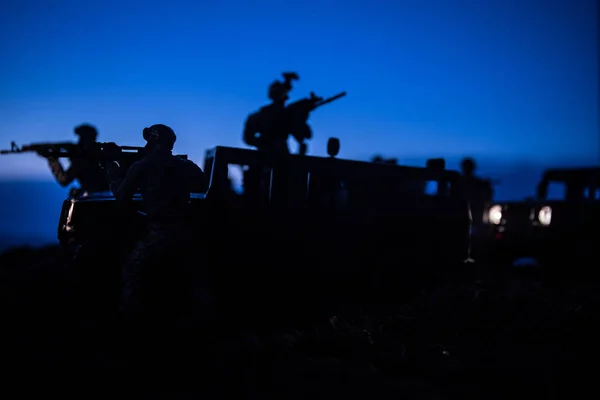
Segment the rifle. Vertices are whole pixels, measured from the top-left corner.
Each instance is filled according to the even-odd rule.
[[[134,146],[120,146],[113,142],[97,142],[88,148],[84,148],[74,143],[67,142],[63,143],[40,143],[27,145],[19,147],[15,142],[11,142],[11,150],[0,150],[0,154],[14,154],[28,152],[34,152],[46,158],[82,158],[95,160],[102,165],[107,161],[116,161],[123,167],[127,168],[132,164],[140,160],[145,154],[145,148]],[[185,160],[189,158],[184,154],[177,154],[176,156]]]
[[[347,92],[342,92],[325,99],[311,92],[310,97],[304,98],[291,103],[287,105],[286,109],[290,123],[290,132],[298,142],[300,145],[300,154],[306,154],[306,145],[303,140],[312,139],[312,133],[310,128],[307,123],[309,117],[311,112],[320,107],[346,96]]]
[[[76,145],[73,143],[68,142],[56,143],[41,143],[26,145],[20,147],[13,141],[11,144],[11,150],[0,150],[1,155],[21,153],[30,152],[35,152],[44,157],[60,157],[66,152],[72,151]]]
[[[69,142],[55,143],[37,143],[26,145],[19,147],[13,140],[10,150],[0,150],[0,154],[15,154],[29,152],[35,152],[41,156],[47,158],[94,158],[103,159],[118,158],[123,154],[143,154],[145,147],[125,146],[120,146],[112,142],[97,142],[90,147],[85,149],[74,143]]]
[[[311,112],[324,105],[346,96],[347,92],[342,92],[334,96],[325,99],[311,92],[310,97],[304,98],[291,103],[286,106],[287,113],[292,121],[292,125],[306,123]]]
[[[15,142],[11,142],[11,150],[1,150],[0,154],[15,154],[29,152],[35,152],[39,155],[45,158],[71,158],[69,159],[80,158],[87,159],[96,161],[102,169],[106,161],[117,161],[121,167],[127,169],[134,163],[138,161],[144,156],[145,152],[144,147],[127,146],[120,146],[112,142],[105,143],[101,142],[96,142],[90,147],[84,148],[74,143],[37,143],[18,147]],[[187,156],[182,157],[187,158]]]

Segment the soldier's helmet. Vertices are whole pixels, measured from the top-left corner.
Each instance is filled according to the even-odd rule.
[[[289,86],[282,82],[278,81],[274,81],[269,87],[268,94],[269,99],[273,101],[289,100],[288,94],[289,90]]]
[[[477,167],[476,163],[474,159],[470,157],[467,157],[462,160],[461,164],[461,168],[464,173],[473,173]]]
[[[156,124],[149,127],[143,129],[143,138],[148,142],[154,142],[166,145],[170,149],[172,149],[176,141],[176,135],[173,130],[173,129],[163,124]]]
[[[74,128],[74,133],[82,139],[85,139],[96,140],[98,133],[95,127],[91,125],[87,124],[82,124]]]

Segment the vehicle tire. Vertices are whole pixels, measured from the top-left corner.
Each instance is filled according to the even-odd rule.
[[[593,279],[598,279],[599,275],[596,268],[591,265],[595,264],[592,260],[596,258],[596,253],[594,247],[596,243],[591,239],[586,239],[577,240],[573,247],[573,254],[571,258],[572,270],[577,274],[577,278],[584,280]]]
[[[90,244],[84,244],[77,249],[73,261],[73,265],[77,279],[77,283],[81,305],[85,310],[85,312],[98,313],[103,313],[116,307],[118,299],[120,284],[120,266],[117,259],[109,252]]]

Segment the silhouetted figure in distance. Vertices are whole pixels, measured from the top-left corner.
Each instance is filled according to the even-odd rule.
[[[493,199],[493,190],[491,184],[488,180],[482,179],[475,175],[475,171],[477,167],[476,163],[472,158],[468,157],[462,160],[461,165],[462,173],[459,190],[461,194],[461,196],[469,201],[472,214],[473,222],[475,224],[481,223],[482,221],[485,204]]]
[[[82,187],[71,190],[71,196],[75,197],[86,192],[100,192],[109,190],[109,186],[104,172],[96,160],[89,158],[83,158],[75,157],[70,159],[70,164],[69,169],[65,170],[59,160],[55,158],[48,158],[48,164],[56,180],[61,186],[65,187],[72,183],[76,178]],[[75,127],[74,132],[79,138],[77,146],[84,150],[91,149],[97,142],[97,130],[92,125],[84,124],[79,126]]]
[[[118,203],[127,203],[139,189],[143,199],[143,209],[147,215],[147,231],[128,257],[122,271],[122,297],[121,310],[127,316],[141,316],[149,298],[156,301],[156,283],[166,281],[183,271],[176,265],[177,255],[188,251],[190,210],[190,193],[206,186],[205,175],[199,166],[189,160],[185,160],[173,155],[172,151],[176,138],[174,131],[166,125],[157,124],[143,130],[143,136],[147,143],[145,147],[146,155],[124,172],[114,161],[108,168],[111,189]],[[152,290],[148,298],[148,281]],[[166,302],[167,298],[157,300],[161,303]]]
[[[375,155],[371,158],[371,162],[381,164],[397,165],[399,163],[398,162],[397,158],[389,158],[387,159],[383,157],[380,155]]]

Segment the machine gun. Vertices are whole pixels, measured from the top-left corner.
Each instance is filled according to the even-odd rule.
[[[343,92],[328,98],[323,98],[311,92],[310,97],[304,98],[291,103],[286,106],[286,111],[287,111],[290,124],[290,132],[300,145],[300,154],[306,154],[306,145],[304,141],[312,138],[312,133],[310,128],[307,123],[310,113],[316,109],[324,105],[346,96],[347,92]]]

